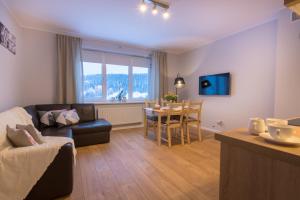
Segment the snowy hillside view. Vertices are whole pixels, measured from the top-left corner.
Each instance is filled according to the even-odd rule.
[[[119,93],[123,90],[123,93],[127,100],[129,97],[128,91],[129,85],[129,66],[110,65],[106,65],[106,100],[111,100],[117,97]],[[101,99],[105,98],[103,95],[104,92],[103,83],[102,67],[101,64],[95,63],[84,63],[83,67],[84,75],[84,98],[90,100]],[[144,99],[148,97],[148,68],[132,67],[132,98],[137,99]]]

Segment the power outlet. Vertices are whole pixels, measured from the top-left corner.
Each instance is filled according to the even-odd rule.
[[[219,120],[215,123],[219,126],[223,126],[224,124],[225,123],[221,120]]]

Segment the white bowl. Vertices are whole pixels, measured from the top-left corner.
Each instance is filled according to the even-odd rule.
[[[293,126],[278,124],[274,123],[269,125],[268,126],[269,134],[275,139],[281,141],[287,141],[290,137],[294,136],[293,135],[296,131],[294,127]]]
[[[286,120],[274,118],[267,118],[266,120],[266,124],[269,125],[273,124],[288,125],[288,121]]]

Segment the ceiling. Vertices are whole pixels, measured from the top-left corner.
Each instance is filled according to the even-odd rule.
[[[16,17],[21,26],[41,30],[58,33],[77,35],[88,38],[106,40],[120,42],[147,48],[164,50],[174,53],[181,53],[195,48],[207,43],[246,29],[273,19],[277,12],[283,8],[283,0],[170,0],[171,5],[170,9],[171,17],[169,20],[163,20],[161,16],[152,16],[151,12],[144,14],[140,13],[137,7],[141,0],[2,0]]]

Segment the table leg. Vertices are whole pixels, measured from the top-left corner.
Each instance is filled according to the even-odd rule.
[[[148,128],[147,115],[146,111],[144,111],[144,137],[147,137],[148,135]]]
[[[157,138],[158,146],[162,145],[161,144],[161,115],[159,112],[158,118],[157,133]]]

